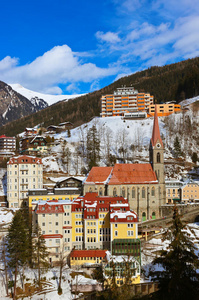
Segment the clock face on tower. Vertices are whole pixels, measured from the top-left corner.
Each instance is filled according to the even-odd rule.
[[[158,142],[156,145],[157,148],[160,148],[161,146]]]

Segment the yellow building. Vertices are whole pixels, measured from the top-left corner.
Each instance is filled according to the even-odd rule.
[[[99,264],[106,261],[106,251],[104,250],[77,250],[73,249],[70,254],[69,257],[69,263],[70,267],[74,267],[81,266],[88,264]]]
[[[198,202],[199,200],[199,184],[193,181],[191,181],[189,182],[184,184],[181,188],[181,201],[186,203],[189,202]]]
[[[104,269],[106,278],[109,283],[110,281],[113,276],[113,267],[114,269],[116,284],[119,286],[123,286],[126,282],[125,273],[129,272],[131,275],[130,283],[129,281],[128,284],[136,284],[140,283],[140,279],[141,265],[139,261],[135,258],[131,256],[112,256],[114,257],[110,257],[109,262],[105,265]]]
[[[101,117],[118,116],[124,116],[126,112],[127,113],[130,113],[142,111],[147,111],[149,107],[149,105],[153,104],[153,96],[152,96],[148,93],[140,93],[132,87],[124,87],[120,88],[117,88],[117,89],[113,94],[105,95],[101,97]]]
[[[167,116],[174,113],[178,113],[181,112],[181,105],[173,103],[166,103],[164,104],[158,104],[154,105],[154,104],[149,105],[148,115],[146,116],[150,117],[154,116],[155,112],[155,105],[157,110],[157,115],[160,116]]]
[[[77,198],[79,195],[76,190],[70,189],[58,188],[54,188],[54,193],[48,193],[48,190],[46,189],[29,189],[28,192],[28,204],[30,209],[32,206],[32,202],[38,201],[42,201],[61,200],[71,200],[71,201]]]

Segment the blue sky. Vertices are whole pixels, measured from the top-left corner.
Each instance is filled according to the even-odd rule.
[[[1,16],[0,20],[1,30],[0,65],[0,80],[10,83],[19,83],[25,87],[39,92],[55,94],[72,94],[90,92],[103,87],[122,77],[155,65],[160,66],[199,56],[199,0],[156,0],[152,1],[142,0],[102,0],[98,1],[84,0],[60,0],[54,1],[48,0],[1,0]]]

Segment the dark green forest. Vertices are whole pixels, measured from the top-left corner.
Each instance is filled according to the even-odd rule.
[[[193,59],[189,59],[181,62],[161,67],[152,67],[140,72],[121,78],[110,85],[99,90],[72,100],[65,102],[60,102],[38,112],[9,123],[1,127],[0,134],[15,135],[25,130],[25,127],[32,127],[38,124],[42,124],[45,127],[52,124],[57,125],[61,122],[68,121],[72,122],[74,126],[78,126],[88,121],[95,116],[100,116],[100,99],[102,95],[113,93],[115,89],[124,85],[129,86],[131,85],[140,92],[148,92],[155,97],[155,103],[163,103],[169,101],[174,100],[178,103],[182,100],[196,96],[199,94],[199,57]]]

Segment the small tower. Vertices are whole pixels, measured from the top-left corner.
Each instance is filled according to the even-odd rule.
[[[159,183],[159,206],[166,203],[165,181],[164,166],[164,148],[162,140],[160,136],[160,132],[159,128],[157,110],[156,105],[155,107],[154,122],[153,127],[152,138],[151,138],[149,151],[150,163],[153,169],[156,174],[157,179]]]
[[[156,174],[157,180],[158,178],[159,183],[163,183],[165,182],[164,169],[164,148],[162,140],[160,136],[160,132],[159,128],[157,112],[156,105],[155,107],[154,121],[153,128],[152,137],[150,143],[150,147],[149,151],[150,157],[150,163],[153,169]]]

